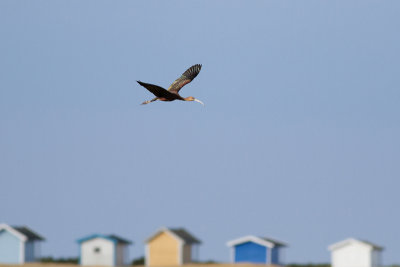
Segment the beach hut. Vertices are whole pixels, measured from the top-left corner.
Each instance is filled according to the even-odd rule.
[[[280,241],[265,237],[261,237],[250,235],[233,240],[229,241],[227,244],[231,249],[231,261],[234,263],[247,263],[268,264],[272,264],[281,265],[283,261],[282,256],[282,248],[288,245]]]
[[[367,241],[351,238],[335,243],[328,247],[331,252],[331,267],[377,267],[381,266],[381,253],[383,249],[382,247]]]
[[[32,262],[36,261],[40,259],[40,242],[45,239],[27,227],[25,226],[10,226],[4,223],[0,225],[0,264],[22,264],[26,262]]]
[[[115,235],[110,235],[94,234],[77,240],[80,246],[80,254],[79,261],[80,265],[86,266],[90,265],[103,266],[119,266],[128,264],[128,247],[132,242]]]
[[[198,246],[201,242],[195,237],[183,228],[164,228],[166,227],[160,229],[154,234],[146,240],[146,252],[145,258],[146,266],[175,266],[193,262],[194,259],[197,253]]]

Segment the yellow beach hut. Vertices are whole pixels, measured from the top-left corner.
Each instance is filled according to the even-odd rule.
[[[146,252],[145,258],[146,266],[175,266],[193,262],[193,255],[201,242],[195,237],[183,228],[169,228],[163,227],[145,241],[146,243]]]

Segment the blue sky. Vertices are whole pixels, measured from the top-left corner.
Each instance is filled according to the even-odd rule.
[[[185,227],[203,241],[199,259],[230,260],[226,241],[250,234],[268,236],[287,242],[286,262],[329,262],[328,245],[349,237],[365,239],[386,247],[383,253],[384,264],[399,263],[400,215],[398,211],[400,140],[399,9],[399,1],[97,1],[0,1],[0,177],[2,190],[0,196],[0,222],[28,225],[48,239],[42,246],[42,254],[62,257],[79,255],[76,239],[92,233],[115,233],[132,240],[131,258],[144,255],[143,241],[161,226]],[[166,87],[190,66],[198,63],[203,64],[202,72],[180,92],[184,96],[194,96],[206,103],[205,107],[193,102],[152,103],[145,106],[138,105],[153,96],[135,82],[139,80]]]

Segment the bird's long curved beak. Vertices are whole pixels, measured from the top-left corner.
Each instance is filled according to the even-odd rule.
[[[197,99],[194,99],[194,101],[198,102],[204,106],[206,105],[201,101]]]

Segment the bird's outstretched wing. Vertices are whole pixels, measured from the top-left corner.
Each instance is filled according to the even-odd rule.
[[[201,64],[197,64],[192,66],[188,69],[177,79],[172,83],[168,89],[168,91],[175,93],[178,93],[181,88],[192,81],[199,73],[201,69],[202,65]]]
[[[141,81],[137,81],[140,85],[144,87],[149,91],[155,95],[157,97],[162,97],[167,98],[172,96],[176,96],[177,95],[173,94],[167,90],[159,86],[142,82]]]

